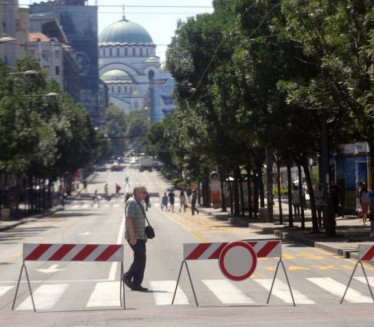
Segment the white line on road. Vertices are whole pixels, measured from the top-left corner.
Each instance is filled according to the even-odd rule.
[[[33,292],[33,296],[35,304],[37,310],[41,310],[50,309],[55,305],[67,288],[69,284],[49,284],[47,285],[42,285]],[[31,298],[29,295],[15,310],[32,310],[33,308]]]
[[[120,284],[117,280],[116,282],[107,282],[97,283],[87,303],[87,307],[101,307],[120,306],[120,300],[119,296],[120,292]]]
[[[307,278],[307,280],[320,287],[332,294],[336,296],[342,297],[347,286],[334,280],[331,278]],[[356,303],[372,303],[372,298],[365,296],[361,293],[350,288],[347,292],[345,299],[347,302]]]
[[[175,291],[176,281],[171,280],[167,281],[151,281],[150,283],[152,291],[155,301],[156,305],[171,305],[172,299]],[[179,305],[188,305],[189,302],[185,294],[182,289],[178,286],[174,304]]]
[[[272,292],[272,294],[282,300],[283,302],[288,303],[293,303],[291,295],[290,290],[287,284],[277,279],[274,284]],[[299,291],[292,288],[292,293],[294,297],[296,305],[297,304],[315,304],[315,302],[307,297]],[[254,281],[263,287],[268,291],[270,291],[272,282],[274,280],[270,279],[254,279]]]
[[[245,294],[237,287],[234,284],[227,280],[202,280],[205,284],[215,295],[223,304],[252,304],[255,302]]]

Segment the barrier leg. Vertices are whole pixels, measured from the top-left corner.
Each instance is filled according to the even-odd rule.
[[[36,312],[36,309],[33,297],[32,292],[31,286],[27,270],[25,263],[23,263],[19,276],[14,299],[12,307],[12,310],[14,310],[15,304],[19,289],[19,287],[23,271],[24,268],[28,285],[29,290],[34,312]]]
[[[267,305],[269,303],[273,288],[278,271],[280,263],[281,264],[282,264],[283,269],[286,279],[290,292],[291,297],[293,302],[293,305],[296,306],[296,305],[291,287],[288,277],[283,261],[280,259],[277,265],[270,290],[267,301]]]
[[[175,304],[174,303],[175,298],[177,290],[177,288],[179,284],[181,274],[183,266],[183,265],[185,262],[186,261],[182,261],[180,269],[178,276],[176,285],[172,301],[171,305]]]
[[[185,262],[185,266],[186,264],[187,271],[189,278],[193,293],[195,300],[196,305],[197,307],[199,306],[198,303],[196,295],[193,284],[192,279],[190,275],[189,269],[186,260]]]
[[[198,303],[196,295],[193,284],[189,270],[186,260],[183,260],[182,264],[181,265],[177,281],[173,297],[171,305],[172,304],[173,306],[177,290],[179,283],[182,270],[183,266],[183,264],[185,264],[192,289],[196,305],[197,306],[199,306]]]
[[[123,261],[121,263],[120,281],[120,305],[123,306],[124,310],[126,309],[125,302],[125,288],[123,280],[122,280],[124,272]],[[123,304],[122,302],[123,300]]]
[[[340,302],[340,304],[342,304],[344,300],[346,294],[351,282],[357,267],[360,262],[362,266],[362,264],[361,261],[357,261],[357,262],[351,275],[349,281],[347,285],[347,287]]]

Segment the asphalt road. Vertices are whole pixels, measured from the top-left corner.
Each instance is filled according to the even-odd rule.
[[[147,243],[147,263],[144,284],[151,291],[142,293],[125,289],[125,310],[120,306],[120,280],[121,262],[62,262],[26,261],[27,268],[37,311],[34,313],[25,274],[21,278],[20,287],[14,310],[11,309],[23,258],[22,243],[122,244],[124,227],[123,212],[123,198],[112,197],[108,200],[102,198],[99,206],[93,203],[90,196],[83,196],[67,203],[64,210],[53,215],[0,233],[0,326],[147,326],[154,324],[161,326],[284,326],[299,324],[306,326],[372,326],[374,317],[373,300],[360,266],[356,273],[343,303],[340,302],[356,262],[351,259],[345,259],[319,249],[283,243],[282,248],[282,261],[277,257],[258,258],[256,267],[250,278],[240,281],[230,280],[223,275],[216,260],[190,260],[183,266],[183,245],[189,243],[203,244],[275,238],[244,228],[236,227],[204,215],[191,216],[189,212],[181,213],[177,204],[175,212],[161,211],[159,197],[151,197],[152,206],[147,214],[156,231],[156,238]],[[105,183],[109,184],[109,192],[114,192],[114,183],[119,182],[123,190],[132,189],[135,184],[145,184],[151,193],[164,193],[171,185],[156,172],[139,172],[134,168],[127,167],[123,172],[109,172],[98,173],[96,178],[88,185],[88,191],[91,195],[96,188],[103,193]],[[232,261],[227,262],[231,269],[252,267],[253,263]],[[131,264],[132,256],[129,246],[125,243],[124,270]],[[370,283],[374,286],[373,267],[365,266]],[[174,303],[171,305],[177,282],[178,286]],[[125,182],[125,175],[129,176],[129,186]],[[273,280],[274,286],[270,295]]]

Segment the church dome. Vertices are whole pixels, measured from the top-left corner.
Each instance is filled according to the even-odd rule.
[[[112,70],[108,71],[101,75],[101,80],[106,83],[114,83],[133,82],[131,76],[124,71],[116,69],[114,70]]]
[[[147,31],[143,27],[136,23],[126,20],[124,17],[123,19],[106,27],[101,33],[99,37],[99,45],[112,44],[116,43],[131,44],[152,44],[153,42],[151,37]]]

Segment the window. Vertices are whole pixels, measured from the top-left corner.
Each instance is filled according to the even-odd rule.
[[[117,88],[118,93],[120,94],[121,92],[121,87],[119,85]]]
[[[134,48],[133,47],[132,52],[133,56],[136,56],[136,49]]]
[[[112,57],[112,48],[110,48],[109,51],[109,56]]]
[[[128,56],[128,48],[125,48],[125,56]]]
[[[55,75],[59,75],[60,73],[60,71],[59,66],[56,66],[55,69]]]
[[[118,56],[120,56],[120,49],[118,48],[116,49],[117,55]]]
[[[103,53],[103,57],[107,56],[106,55],[106,49],[104,49],[106,48],[102,49]]]
[[[140,48],[140,55],[142,58],[143,54],[143,48]]]

